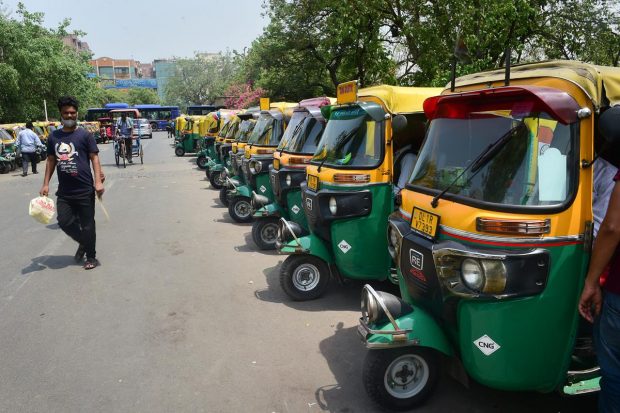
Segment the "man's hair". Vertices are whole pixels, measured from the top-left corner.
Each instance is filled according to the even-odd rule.
[[[75,97],[71,96],[64,96],[60,98],[59,97],[57,104],[59,111],[61,111],[63,107],[70,106],[74,107],[77,111],[79,108],[79,103],[77,99]]]
[[[32,121],[28,121],[26,124],[26,128],[31,129],[33,129],[34,125],[33,127],[33,123]]]

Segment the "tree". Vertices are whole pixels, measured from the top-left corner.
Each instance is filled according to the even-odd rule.
[[[145,104],[160,104],[160,100],[158,95],[155,91],[151,89],[141,88],[137,88],[133,89],[129,89],[127,93],[127,101],[130,105]]]
[[[218,97],[223,96],[227,86],[235,79],[236,67],[233,61],[234,59],[231,53],[227,52],[216,56],[202,56],[197,53],[193,59],[177,59],[176,73],[174,77],[170,78],[165,88],[165,99],[167,103],[182,106],[211,103]]]
[[[227,97],[225,104],[227,108],[236,109],[243,109],[251,106],[258,105],[260,97],[265,96],[265,92],[262,88],[253,89],[250,83],[234,83],[229,86],[225,92]]]
[[[0,120],[4,122],[23,121],[34,119],[42,119],[44,115],[43,101],[47,100],[50,113],[55,114],[55,103],[60,95],[74,95],[81,101],[83,107],[90,101],[96,90],[96,84],[86,76],[89,71],[88,56],[66,48],[62,42],[62,36],[66,35],[70,23],[68,19],[62,22],[53,31],[42,26],[43,14],[30,12],[19,2],[16,13],[18,18],[12,18],[0,12]]]

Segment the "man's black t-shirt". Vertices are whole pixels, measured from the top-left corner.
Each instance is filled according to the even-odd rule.
[[[47,144],[47,152],[49,156],[55,156],[57,163],[57,170],[59,185],[56,195],[69,197],[89,194],[94,192],[94,187],[93,178],[90,165],[90,154],[99,152],[96,142],[91,133],[80,127],[71,132],[64,132],[60,129],[55,130],[49,138]]]

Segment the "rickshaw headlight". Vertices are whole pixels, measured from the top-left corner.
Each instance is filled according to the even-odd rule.
[[[388,227],[388,250],[393,260],[397,260],[398,259],[402,238],[398,230],[394,226],[390,224]]]
[[[292,178],[290,174],[287,174],[285,180],[287,186],[291,186],[292,182]]]
[[[329,209],[333,216],[337,214],[338,207],[337,206],[337,201],[335,197],[331,197],[329,200]]]
[[[485,279],[483,269],[481,265],[476,259],[466,258],[461,264],[461,277],[465,285],[470,289],[476,291],[481,291],[485,283]]]

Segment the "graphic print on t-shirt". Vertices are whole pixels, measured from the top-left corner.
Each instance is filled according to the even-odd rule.
[[[68,143],[61,142],[56,144],[55,149],[56,156],[58,163],[58,167],[59,173],[65,173],[72,176],[78,176],[78,170],[76,160],[73,158],[79,155],[77,152],[73,143]]]

